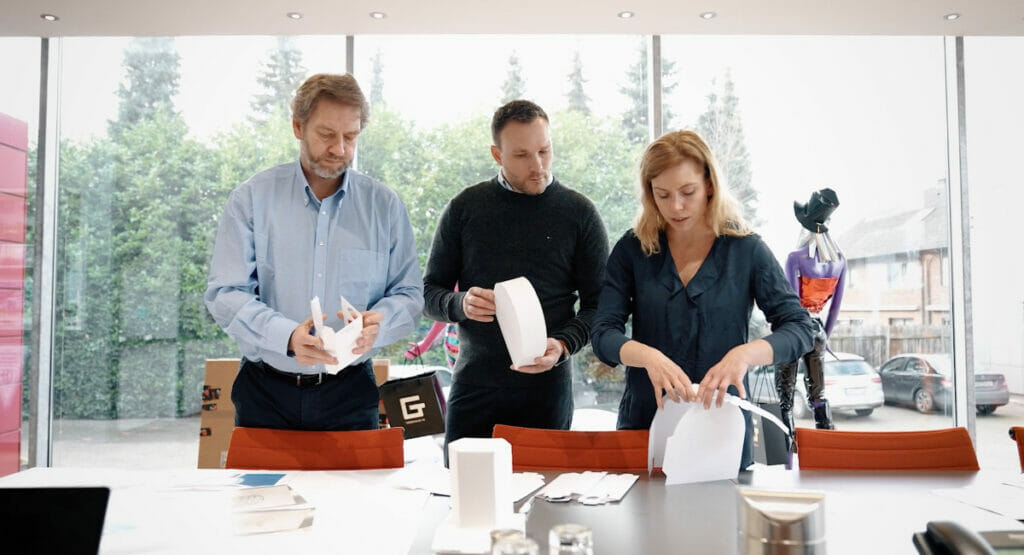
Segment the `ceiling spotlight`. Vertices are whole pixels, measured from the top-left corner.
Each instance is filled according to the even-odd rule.
[[[713,11],[707,11],[709,12],[704,12],[699,14],[699,18],[706,20],[710,20],[716,17],[717,13]]]
[[[960,18],[960,14],[953,12],[955,13],[950,13],[943,16],[945,20],[952,21],[956,20]]]
[[[289,18],[294,20],[298,20],[303,18],[303,14],[298,12],[289,12],[285,15]]]
[[[386,13],[377,11],[374,11],[369,14],[371,18],[379,20],[385,19],[387,17]]]
[[[59,17],[53,14],[52,14],[45,13],[40,15],[40,18],[46,21],[50,22],[54,22],[59,20]]]
[[[634,17],[635,13],[631,11],[622,11],[617,14],[619,18],[625,19],[629,19]]]

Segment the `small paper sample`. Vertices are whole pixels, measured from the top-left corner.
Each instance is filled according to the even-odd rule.
[[[532,285],[526,277],[519,277],[514,279],[496,283],[494,288],[496,317],[514,367],[530,366],[535,364],[535,359],[543,355],[546,349],[547,337],[545,318],[539,299]]]
[[[245,488],[240,490],[232,496],[231,502],[234,510],[233,517],[234,530],[237,535],[244,535],[295,530],[312,525],[315,509],[287,485],[277,485],[273,486]]]
[[[605,472],[588,471],[581,473],[565,473],[560,475],[538,492],[536,496],[551,502],[562,502],[575,501],[587,505],[594,505],[620,501],[639,477],[633,474],[612,474]]]
[[[317,335],[323,341],[325,350],[338,360],[337,364],[325,364],[326,371],[331,374],[336,374],[361,356],[351,352],[360,336],[363,328],[362,314],[357,310],[342,296],[340,300],[341,311],[344,315],[345,326],[337,331],[323,324],[323,315],[319,298],[315,297],[310,301],[313,322]]]

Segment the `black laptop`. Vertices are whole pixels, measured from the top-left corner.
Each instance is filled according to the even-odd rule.
[[[9,553],[60,554],[98,554],[110,489],[103,487],[29,487],[25,488],[0,488],[0,551]]]

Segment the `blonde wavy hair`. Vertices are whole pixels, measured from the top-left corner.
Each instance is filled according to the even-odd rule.
[[[640,196],[641,204],[632,230],[640,241],[644,255],[649,256],[660,251],[659,232],[665,229],[666,224],[656,205],[652,189],[652,180],[663,172],[690,159],[704,168],[704,176],[710,190],[706,212],[707,221],[715,235],[744,236],[753,233],[742,214],[741,208],[724,183],[710,149],[697,133],[687,130],[679,130],[666,133],[648,146],[643,153],[640,165]]]
[[[322,98],[326,98],[342,104],[357,107],[360,112],[360,128],[365,129],[369,119],[369,105],[356,80],[351,74],[315,74],[307,79],[297,90],[291,104],[293,120],[303,124],[307,122],[318,102]]]

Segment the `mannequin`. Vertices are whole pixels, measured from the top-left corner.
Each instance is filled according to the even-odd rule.
[[[805,366],[804,381],[807,393],[807,400],[813,413],[817,429],[834,429],[829,404],[824,395],[824,353],[827,348],[827,340],[836,322],[842,301],[847,268],[846,259],[829,234],[826,222],[839,203],[836,193],[831,189],[825,188],[813,193],[806,204],[794,203],[795,216],[803,227],[797,249],[789,254],[785,267],[786,275],[804,307],[809,311],[817,328],[812,350],[802,356]],[[789,449],[793,452],[795,432],[792,412],[798,365],[798,360],[776,366],[776,387],[779,394],[782,419],[790,428]],[[823,324],[821,313],[827,308],[827,313]]]

